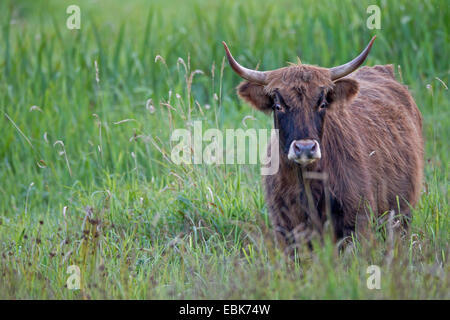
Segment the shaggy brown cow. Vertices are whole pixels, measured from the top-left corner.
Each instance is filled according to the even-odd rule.
[[[336,238],[341,239],[355,232],[362,233],[366,231],[371,211],[376,218],[393,209],[406,225],[411,216],[410,210],[418,201],[422,184],[423,160],[422,117],[413,99],[405,86],[396,81],[392,65],[364,67],[353,73],[365,60],[375,39],[375,36],[360,55],[346,64],[329,69],[309,65],[293,64],[283,68],[264,72],[247,69],[237,63],[223,42],[229,62],[236,73],[246,80],[238,86],[237,91],[240,96],[258,110],[273,114],[274,127],[279,130],[279,172],[265,177],[265,190],[268,209],[279,241],[285,245],[295,245],[297,236],[302,230],[321,229],[329,213]],[[327,177],[326,180],[310,180],[311,172]]]

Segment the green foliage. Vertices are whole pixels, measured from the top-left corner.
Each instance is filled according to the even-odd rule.
[[[449,167],[450,113],[448,92],[449,60],[449,9],[447,0],[425,1],[216,1],[196,0],[109,2],[77,1],[81,9],[81,30],[66,29],[66,7],[75,1],[8,1],[0,1],[0,106],[1,110],[0,171],[0,298],[64,299],[97,298],[257,298],[280,299],[449,298]],[[251,128],[271,128],[271,118],[254,111],[238,100],[233,90],[240,80],[225,63],[221,41],[225,39],[242,65],[267,69],[280,67],[300,56],[303,63],[331,66],[341,64],[355,56],[375,33],[377,38],[366,65],[394,63],[400,81],[409,87],[424,117],[424,135],[426,139],[426,179],[421,202],[415,210],[411,233],[408,237],[385,242],[377,232],[369,243],[356,243],[354,248],[340,253],[328,238],[312,252],[302,252],[301,261],[289,261],[275,246],[262,192],[258,167],[254,165],[175,165],[169,160],[172,147],[170,136],[173,128],[189,128],[192,120],[203,120],[203,128],[244,128],[242,121],[248,114],[256,118],[245,122]],[[378,264],[382,271],[382,290],[367,290],[366,266]],[[381,6],[381,30],[368,30],[366,7],[374,2]],[[82,290],[66,289],[67,267],[74,264],[81,268]]]

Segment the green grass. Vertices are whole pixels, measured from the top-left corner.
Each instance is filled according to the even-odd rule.
[[[134,1],[125,5],[120,1],[7,1],[0,1],[0,129],[0,299],[78,299],[87,298],[132,299],[191,298],[282,299],[449,298],[449,166],[450,114],[448,89],[449,71],[449,1],[255,1]],[[423,115],[426,146],[425,187],[420,203],[415,210],[410,237],[385,243],[377,233],[370,243],[357,243],[353,251],[339,253],[329,239],[310,252],[303,252],[300,262],[289,261],[275,246],[262,191],[258,165],[175,165],[167,160],[172,147],[170,136],[173,128],[189,128],[189,120],[203,120],[203,128],[244,128],[241,121],[247,114],[257,118],[246,122],[251,128],[271,128],[271,120],[238,100],[234,90],[240,80],[225,63],[221,41],[225,39],[242,65],[264,69],[280,67],[300,56],[303,62],[328,67],[346,62],[362,49],[374,33],[378,36],[366,65],[394,63],[399,79],[409,87]],[[67,30],[65,8],[75,2],[81,6],[81,30]],[[367,6],[375,2],[381,7],[381,30],[366,29]],[[82,290],[66,289],[67,267],[75,264],[81,268]],[[381,267],[381,290],[368,290],[366,268],[373,263]],[[196,70],[202,70],[204,74],[195,74],[191,88],[185,78]],[[153,99],[154,112],[146,108],[147,99]],[[96,60],[100,82],[96,81]],[[170,103],[172,109],[160,103]]]

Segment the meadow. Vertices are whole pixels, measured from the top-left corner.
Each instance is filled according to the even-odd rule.
[[[256,1],[159,0],[149,1],[22,1],[2,0],[0,8],[0,299],[450,299],[449,236],[450,225],[449,188],[450,107],[449,102],[449,4],[448,0],[386,1]],[[236,97],[235,88],[240,80],[226,63],[221,41],[226,40],[236,58],[245,66],[271,70],[301,59],[302,63],[331,67],[348,61],[361,51],[374,34],[378,37],[365,65],[394,64],[398,80],[409,87],[423,115],[426,154],[425,179],[420,204],[414,209],[410,235],[385,239],[381,231],[374,230],[371,241],[358,243],[350,251],[340,252],[328,236],[323,244],[315,243],[314,251],[303,251],[300,260],[288,260],[275,244],[264,199],[258,165],[175,165],[171,160],[171,132],[177,128],[191,128],[193,120],[201,120],[204,128],[271,128],[273,119],[257,112]],[[81,29],[68,30],[66,7],[76,3],[81,9]],[[377,4],[381,10],[381,29],[369,30],[366,25],[368,5]],[[369,290],[366,285],[368,265],[381,266],[381,289]],[[81,278],[79,291],[67,287],[71,264],[79,267]]]

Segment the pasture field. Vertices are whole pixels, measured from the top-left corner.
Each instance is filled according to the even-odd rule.
[[[149,1],[45,1],[1,0],[0,11],[0,299],[450,299],[449,238],[449,163],[450,131],[449,78],[449,4],[448,0],[386,1],[321,1],[306,0],[256,1],[159,0]],[[383,231],[374,230],[368,242],[355,242],[354,247],[341,253],[327,236],[323,244],[314,243],[314,250],[301,252],[301,260],[289,261],[275,245],[262,190],[258,165],[176,165],[170,161],[172,131],[177,128],[190,128],[193,120],[202,120],[203,128],[271,128],[272,118],[257,112],[238,99],[234,90],[240,81],[225,61],[221,40],[226,40],[236,58],[245,66],[274,69],[300,57],[303,63],[332,67],[348,61],[361,51],[374,34],[378,37],[365,65],[394,64],[398,79],[409,87],[423,115],[426,156],[425,179],[420,203],[414,211],[410,236],[384,239]],[[66,8],[73,3],[81,8],[81,30],[68,30]],[[381,10],[381,29],[369,30],[366,25],[368,5],[377,4]],[[381,289],[368,290],[366,268],[377,264],[381,271]],[[66,287],[72,265],[79,267],[81,278],[79,291]]]

